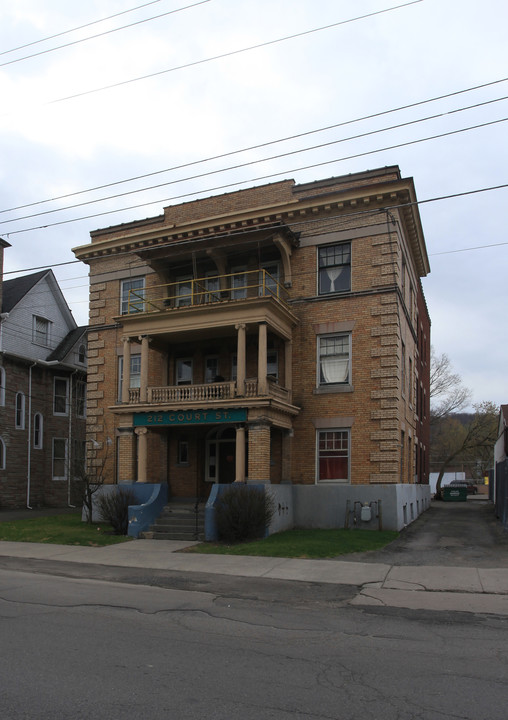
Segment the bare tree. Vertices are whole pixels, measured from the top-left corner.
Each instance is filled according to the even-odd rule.
[[[80,484],[86,521],[91,524],[93,521],[93,499],[96,492],[101,488],[105,481],[105,471],[111,442],[109,437],[104,449],[102,444],[92,440],[87,441],[86,460],[82,462],[76,472],[77,479]]]
[[[447,468],[459,461],[474,462],[479,458],[491,457],[497,435],[498,417],[498,408],[493,402],[482,402],[474,406],[475,410],[469,421],[463,422],[458,415],[449,414],[439,418],[433,426],[431,454],[435,458],[434,463],[439,468],[436,489],[436,497],[440,497],[442,480]]]
[[[445,353],[437,356],[432,346],[431,354],[430,389],[431,417],[431,425],[435,425],[438,421],[462,410],[471,401],[471,391],[462,384],[462,380],[459,374],[453,372],[451,362],[449,358]]]

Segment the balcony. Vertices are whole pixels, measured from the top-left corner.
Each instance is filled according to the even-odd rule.
[[[202,407],[204,403],[211,406],[227,406],[231,400],[237,405],[240,398],[250,404],[255,400],[264,400],[271,399],[291,404],[291,391],[281,386],[271,378],[267,378],[267,385],[266,394],[258,392],[258,378],[247,378],[245,382],[245,389],[243,394],[239,395],[236,381],[229,381],[200,384],[154,387],[148,387],[146,401],[141,399],[141,392],[139,388],[129,388],[128,405],[144,405],[162,407],[169,409],[176,409],[195,405]]]
[[[272,298],[280,303],[287,304],[289,297],[288,291],[271,275],[264,269],[249,271],[243,271],[220,276],[216,275],[199,278],[182,278],[172,283],[139,289],[130,289],[127,303],[127,315],[159,313],[198,307],[209,306],[215,307],[219,304],[239,302],[254,298]]]

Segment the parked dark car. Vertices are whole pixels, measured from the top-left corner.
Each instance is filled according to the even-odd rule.
[[[478,490],[477,486],[470,482],[462,480],[454,480],[449,483],[449,486],[454,487],[466,487],[467,494],[477,494]]]

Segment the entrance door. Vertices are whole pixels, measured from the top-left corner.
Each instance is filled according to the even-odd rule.
[[[219,457],[218,478],[218,482],[224,484],[234,482],[236,470],[235,467],[235,453],[236,451],[235,442],[228,441],[224,441],[219,444]]]
[[[211,431],[207,437],[206,452],[207,465],[206,472],[206,480],[210,482],[217,482],[223,484],[234,482],[236,473],[236,432],[234,427],[228,426],[217,428]]]

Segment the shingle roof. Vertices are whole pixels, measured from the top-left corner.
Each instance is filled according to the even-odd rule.
[[[9,280],[3,282],[2,297],[2,312],[10,312],[17,304],[43,277],[51,271],[44,270],[36,273]]]
[[[47,361],[54,361],[52,360],[62,361],[82,335],[84,335],[87,329],[87,326],[80,326],[69,332],[55,349],[51,352],[47,358]]]

